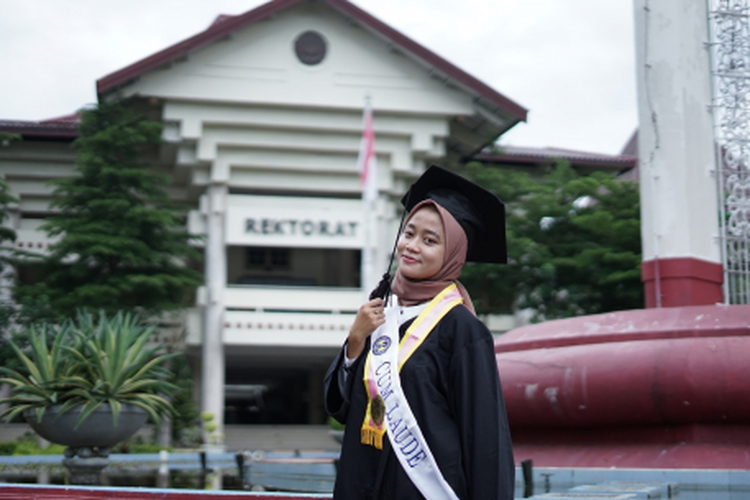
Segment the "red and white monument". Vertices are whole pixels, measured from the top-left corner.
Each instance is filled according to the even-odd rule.
[[[639,153],[643,255],[642,274],[647,308],[542,323],[512,330],[496,342],[497,358],[512,430],[517,461],[532,459],[537,466],[731,469],[750,468],[750,358],[750,182],[750,105],[750,61],[746,47],[750,41],[748,0],[634,0],[639,118]]]

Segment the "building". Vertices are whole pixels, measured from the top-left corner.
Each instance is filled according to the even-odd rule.
[[[172,198],[189,208],[189,229],[205,236],[205,285],[198,290],[195,307],[185,313],[185,342],[200,388],[201,408],[221,416],[226,424],[323,424],[322,375],[345,338],[354,315],[376,277],[363,275],[362,254],[368,239],[375,241],[374,269],[385,269],[400,216],[399,198],[426,167],[433,162],[450,167],[474,156],[527,116],[524,108],[345,0],[274,0],[242,15],[218,17],[206,30],[96,81],[100,100],[123,98],[165,124],[164,139],[155,167],[173,177]],[[11,222],[18,233],[18,247],[40,250],[52,243],[38,228],[49,214],[50,187],[45,181],[73,173],[74,155],[68,144],[77,136],[77,118],[72,116],[40,122],[0,121],[0,131],[22,133],[24,140],[0,149],[0,171],[21,203]],[[379,192],[374,217],[368,222],[362,201],[357,159],[362,133],[363,108],[368,99],[374,111]],[[523,163],[521,153],[510,159],[483,153],[477,158],[499,165]],[[543,164],[561,151],[537,151],[533,161]],[[630,160],[611,156],[609,167],[619,168]]]
[[[365,102],[368,98],[373,105],[378,168],[375,228],[379,235],[374,268],[384,269],[399,216],[398,199],[413,180],[432,162],[450,166],[477,152],[527,116],[522,107],[345,0],[306,1],[273,1],[239,16],[220,16],[205,31],[98,80],[99,99],[128,98],[165,124],[165,143],[155,167],[173,176],[172,197],[190,208],[189,225],[192,232],[205,235],[205,286],[198,291],[195,308],[186,314],[186,343],[200,381],[202,409],[223,415],[228,423],[324,423],[321,376],[346,335],[350,321],[364,296],[361,266],[365,222],[357,164]],[[21,201],[14,219],[19,247],[41,249],[52,243],[37,229],[47,215],[51,188],[44,181],[73,173],[74,155],[67,145],[76,135],[74,118],[35,123],[2,122],[2,130],[22,132],[25,140],[2,149],[0,159],[6,180]]]

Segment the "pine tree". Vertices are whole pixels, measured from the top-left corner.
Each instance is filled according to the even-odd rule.
[[[43,280],[35,285],[18,287],[16,297],[22,302],[32,297],[46,296],[50,310],[59,317],[70,317],[77,308],[102,309],[109,313],[119,310],[150,314],[181,307],[202,280],[202,275],[185,264],[198,255],[185,228],[184,215],[172,205],[165,189],[169,181],[168,177],[155,171],[146,159],[155,157],[161,138],[161,124],[144,118],[120,103],[103,103],[82,113],[79,138],[72,144],[77,151],[76,175],[56,180],[52,207],[60,212],[49,218],[43,227],[50,237],[61,238],[50,249],[50,255],[42,262]]]

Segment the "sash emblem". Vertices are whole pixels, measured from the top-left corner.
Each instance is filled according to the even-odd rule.
[[[373,345],[372,350],[373,354],[377,355],[381,355],[386,352],[389,348],[391,344],[390,338],[385,336],[381,336]]]

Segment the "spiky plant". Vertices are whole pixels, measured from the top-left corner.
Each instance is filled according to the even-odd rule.
[[[120,312],[110,317],[101,311],[96,318],[88,313],[79,313],[75,321],[68,322],[59,330],[49,350],[42,335],[35,332],[31,340],[32,346],[31,357],[26,356],[17,346],[12,347],[22,361],[24,372],[2,369],[7,377],[1,380],[11,384],[14,392],[13,396],[0,401],[11,405],[0,417],[12,418],[21,412],[34,408],[38,421],[49,406],[60,405],[59,414],[80,406],[80,413],[76,426],[80,425],[91,413],[104,404],[110,405],[116,425],[123,404],[135,405],[145,410],[154,422],[160,422],[163,415],[174,411],[164,395],[177,390],[177,387],[167,381],[169,373],[161,364],[173,354],[162,354],[162,345],[148,345],[155,327],[144,325],[136,316]]]
[[[0,383],[10,384],[14,396],[0,400],[0,403],[9,405],[0,416],[8,421],[27,410],[34,410],[38,421],[42,418],[47,407],[63,403],[66,394],[80,381],[76,375],[77,368],[68,355],[64,344],[73,340],[70,325],[66,324],[55,333],[50,328],[43,326],[39,328],[31,327],[28,333],[29,347],[28,355],[12,341],[8,342],[22,366],[17,370],[0,367],[0,372],[5,376],[0,379]],[[46,340],[49,334],[54,334],[54,341],[49,346]]]

